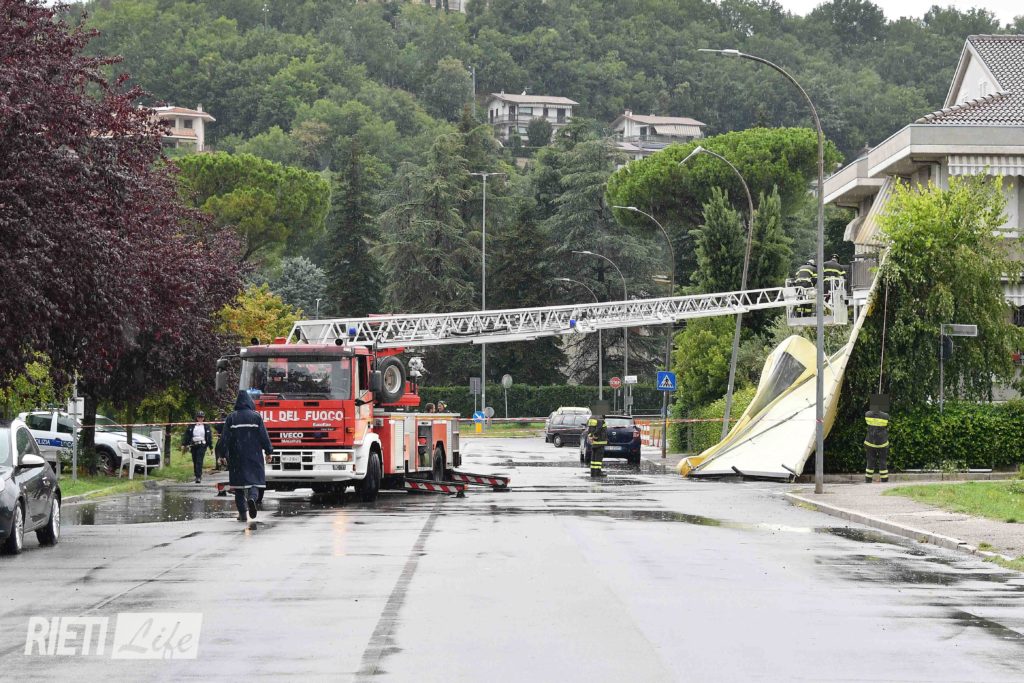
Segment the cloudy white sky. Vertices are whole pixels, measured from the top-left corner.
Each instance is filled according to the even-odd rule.
[[[909,16],[920,17],[933,5],[954,6],[961,10],[965,10],[975,7],[986,9],[996,14],[1003,24],[1012,22],[1016,16],[1024,15],[1024,3],[1020,0],[970,0],[966,1],[950,0],[873,0],[874,4],[880,6],[890,20],[897,19],[902,16]],[[793,13],[803,15],[808,13],[818,5],[822,4],[822,0],[779,0],[780,4]]]

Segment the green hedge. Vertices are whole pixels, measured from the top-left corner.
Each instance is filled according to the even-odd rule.
[[[598,392],[596,386],[569,385],[537,386],[514,384],[508,390],[508,417],[546,417],[560,406],[577,406],[588,407],[597,401]],[[474,400],[467,387],[440,387],[422,386],[419,391],[423,405],[443,400],[450,410],[466,417],[472,416]],[[653,386],[633,385],[634,414],[661,414],[661,393]],[[495,417],[505,417],[504,389],[498,384],[487,384],[487,401],[495,410]],[[605,400],[611,403],[611,389],[605,389]]]
[[[944,412],[940,413],[937,406],[925,406],[903,415],[892,415],[890,422],[890,449],[889,470],[894,471],[913,469],[1014,468],[1022,462],[1024,451],[1024,401],[1016,400],[999,404],[947,403]],[[825,447],[825,469],[829,472],[862,472],[864,465],[863,443],[866,427],[862,419],[834,425]]]
[[[672,417],[677,418],[702,419],[715,420],[714,422],[692,423],[672,423],[669,428],[670,438],[670,446],[673,452],[699,453],[719,442],[721,438],[721,421],[724,415],[725,405],[725,397],[684,415],[677,406],[673,406]],[[738,390],[734,393],[731,418],[738,418],[751,402],[755,394],[755,388],[748,387]]]

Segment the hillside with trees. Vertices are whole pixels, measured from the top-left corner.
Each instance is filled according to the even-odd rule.
[[[212,230],[235,229],[253,288],[266,283],[282,303],[306,314],[350,315],[478,308],[481,301],[482,186],[472,172],[500,172],[487,186],[488,308],[552,304],[590,297],[555,280],[569,273],[604,300],[621,298],[622,280],[605,262],[572,254],[587,249],[610,257],[623,271],[630,297],[665,293],[666,251],[660,231],[611,207],[643,197],[659,209],[675,247],[677,283],[697,292],[723,280],[701,272],[701,250],[712,236],[734,246],[739,221],[730,219],[727,204],[745,214],[726,171],[702,160],[689,171],[641,183],[620,172],[607,127],[624,110],[694,118],[706,124],[705,135],[741,160],[755,177],[755,194],[772,209],[758,229],[768,241],[754,278],[763,284],[805,257],[813,236],[813,204],[805,190],[812,173],[806,128],[810,119],[792,89],[751,65],[700,54],[700,47],[735,47],[785,64],[819,105],[834,165],[940,105],[967,34],[1024,31],[1024,17],[1004,27],[989,12],[935,7],[922,17],[888,21],[877,6],[864,0],[833,0],[801,18],[770,2],[681,0],[475,0],[464,14],[414,2],[347,2],[336,0],[205,0],[98,0],[70,7],[71,21],[81,18],[99,34],[86,46],[90,54],[122,56],[109,70],[148,93],[140,102],[202,107],[216,117],[206,136],[216,154],[177,160],[183,197],[210,216]],[[578,101],[573,124],[553,136],[536,124],[532,138],[551,137],[550,145],[513,154],[496,141],[482,111],[487,92],[555,94]],[[518,380],[594,382],[597,370],[597,342],[588,339],[568,352],[552,340],[494,347],[490,381],[508,372]],[[430,384],[463,384],[477,361],[471,348],[429,354]],[[631,368],[650,374],[662,347],[656,331],[631,337]],[[684,145],[644,161],[651,170],[686,156]],[[830,215],[830,249],[841,250],[842,213]],[[623,349],[614,339],[604,346],[605,367],[618,367]],[[768,164],[757,154],[789,155],[787,163]],[[755,331],[769,335],[770,320],[761,318]]]

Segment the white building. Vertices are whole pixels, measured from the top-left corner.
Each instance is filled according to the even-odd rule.
[[[932,182],[941,187],[948,187],[950,177],[982,174],[1003,177],[1007,198],[1005,231],[1008,237],[1018,238],[1021,232],[1024,201],[1021,184],[1024,179],[1024,35],[995,36],[976,35],[968,37],[943,108],[920,118],[892,135],[825,180],[825,202],[855,209],[858,214],[846,227],[845,239],[855,244],[855,256],[851,275],[855,299],[865,299],[880,246],[878,217],[885,209],[895,184],[902,181],[923,185]],[[1006,298],[1017,306],[1024,306],[1024,287],[1007,283]]]
[[[205,125],[216,121],[209,113],[204,112],[200,103],[195,110],[175,106],[153,107],[158,119],[169,123],[169,128],[163,139],[164,148],[184,149],[191,152],[202,152],[205,148]]]
[[[517,133],[524,144],[528,143],[527,126],[530,120],[536,118],[543,118],[548,120],[552,127],[553,134],[570,122],[572,115],[572,107],[579,104],[567,97],[536,95],[514,95],[502,93],[491,93],[486,105],[488,121],[494,128],[499,139],[506,143],[510,140],[512,133]]]
[[[707,125],[692,118],[633,114],[632,110],[626,110],[611,125],[617,144],[617,148],[634,160],[649,156],[671,144],[687,142],[703,137],[703,128]]]

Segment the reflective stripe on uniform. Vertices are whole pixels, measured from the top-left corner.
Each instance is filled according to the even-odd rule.
[[[875,444],[865,441],[863,445],[874,448],[884,448],[889,446],[889,442],[887,441],[882,444]]]
[[[886,427],[889,421],[886,419],[870,417],[866,417],[865,419],[868,426],[879,427]]]
[[[602,469],[602,463],[597,461],[591,461],[590,469]]]
[[[607,445],[607,441],[592,441],[592,445],[595,446],[602,446]]]

